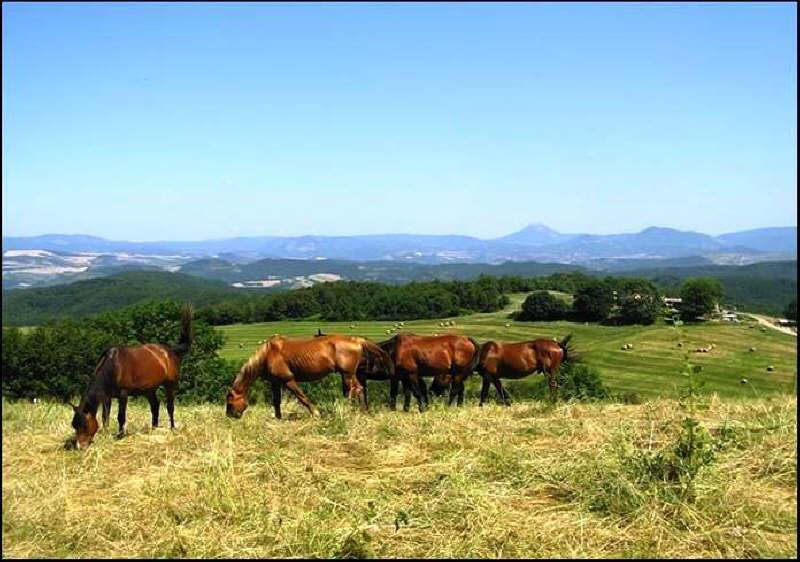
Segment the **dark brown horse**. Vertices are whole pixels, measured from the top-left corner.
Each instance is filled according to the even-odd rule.
[[[490,382],[493,383],[502,402],[508,406],[508,393],[502,386],[501,379],[519,379],[535,372],[546,373],[552,400],[557,398],[557,383],[555,375],[562,363],[568,359],[568,343],[572,337],[570,333],[560,342],[550,339],[539,339],[515,343],[491,341],[484,343],[477,369],[483,380],[480,398],[481,407],[488,396]]]
[[[164,386],[171,429],[175,429],[174,416],[174,399],[178,386],[181,361],[190,349],[193,338],[191,306],[186,305],[182,311],[180,341],[173,347],[157,344],[112,347],[103,353],[96,367],[88,389],[77,406],[71,405],[74,411],[72,425],[76,432],[73,442],[78,449],[88,447],[98,429],[97,414],[98,406],[102,405],[103,426],[107,428],[112,398],[118,398],[118,407],[119,438],[125,434],[127,400],[129,396],[146,395],[150,403],[153,427],[158,427],[159,403],[156,393],[159,386]]]
[[[318,411],[296,383],[320,380],[332,372],[339,372],[346,382],[350,398],[365,396],[356,374],[360,366],[365,371],[384,372],[387,379],[393,375],[393,365],[388,355],[375,344],[364,338],[350,336],[322,335],[309,339],[287,339],[280,336],[273,337],[259,348],[242,367],[226,398],[226,412],[229,417],[240,417],[248,405],[248,393],[257,376],[263,376],[271,385],[272,399],[276,417],[281,418],[280,408],[282,387],[286,386],[313,415],[319,415]]]
[[[404,410],[408,411],[410,404],[409,390],[415,394],[421,412],[427,399],[427,393],[423,394],[421,377],[429,376],[434,377],[434,384],[440,389],[450,383],[449,405],[457,397],[459,406],[463,403],[464,379],[473,372],[479,360],[480,344],[472,338],[458,335],[428,336],[418,336],[411,334],[399,334],[379,344],[390,356],[394,362],[395,376],[391,379],[390,396],[390,408],[395,409],[399,382],[403,382],[405,391]]]

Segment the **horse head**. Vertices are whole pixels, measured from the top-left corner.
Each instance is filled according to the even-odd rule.
[[[87,408],[84,401],[78,406],[72,404],[68,402],[67,403],[73,410],[73,418],[71,424],[75,431],[75,435],[69,443],[79,450],[87,448],[91,443],[99,427],[96,417],[96,413]]]
[[[449,387],[452,380],[452,376],[448,374],[441,375],[435,375],[428,389],[433,393],[438,396],[442,396],[445,390]]]
[[[226,397],[226,416],[237,419],[242,417],[243,413],[249,405],[246,393],[238,391],[234,388],[231,388]]]

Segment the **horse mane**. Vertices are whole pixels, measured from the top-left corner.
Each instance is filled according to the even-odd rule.
[[[117,348],[113,346],[106,349],[101,355],[96,366],[93,374],[89,379],[89,384],[87,389],[81,398],[78,408],[78,412],[86,412],[96,415],[99,404],[105,399],[105,386],[104,382],[105,378],[113,374],[113,363],[109,360]],[[76,414],[73,418],[73,426],[76,430],[85,426],[86,422],[84,416]]]
[[[272,343],[273,337],[258,348],[254,354],[250,356],[240,369],[233,383],[235,389],[241,389],[244,384],[248,390],[257,377],[263,366],[266,361],[266,357]]]

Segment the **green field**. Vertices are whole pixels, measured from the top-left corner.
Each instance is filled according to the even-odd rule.
[[[606,384],[612,391],[634,391],[647,396],[676,396],[677,388],[684,384],[680,373],[687,350],[692,362],[702,366],[707,389],[729,397],[755,397],[770,393],[795,393],[797,337],[743,323],[735,324],[714,322],[682,326],[683,346],[678,348],[679,330],[660,322],[652,326],[635,326],[615,327],[565,322],[515,322],[506,317],[512,311],[518,309],[525,294],[511,295],[512,303],[503,312],[478,314],[442,320],[455,320],[455,327],[439,327],[441,320],[405,321],[402,330],[422,335],[456,333],[472,336],[482,342],[490,339],[516,341],[542,337],[562,337],[572,332],[574,346],[587,363],[599,369]],[[348,322],[293,321],[224,326],[220,328],[228,339],[221,353],[227,359],[244,360],[255,351],[259,341],[278,333],[288,337],[311,337],[320,328],[326,333],[354,334],[378,341],[391,337],[386,331],[395,325],[390,321]],[[478,376],[472,376],[467,387],[468,396],[477,397],[479,386]],[[520,381],[509,381],[509,391],[532,383],[538,378],[534,375]],[[713,342],[716,346],[710,353],[694,353],[695,348],[708,346]],[[620,348],[627,343],[633,344],[633,349],[624,351]],[[381,382],[370,382],[370,390]],[[774,371],[768,372],[767,365],[774,365]]]

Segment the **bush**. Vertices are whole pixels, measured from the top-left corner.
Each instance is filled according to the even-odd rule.
[[[565,363],[559,370],[556,375],[558,383],[558,398],[564,400],[599,400],[609,398],[610,394],[602,381],[599,371],[595,368],[583,363]],[[538,399],[549,399],[549,389],[546,374],[542,379],[536,382],[531,391],[532,397]]]
[[[27,335],[16,329],[3,330],[2,395],[14,398],[50,397],[67,400],[84,394],[101,355],[111,346],[157,343],[174,345],[179,338],[181,306],[173,301],[147,303],[108,313],[94,319],[79,321],[61,321],[38,327]],[[194,340],[191,350],[183,359],[178,395],[190,400],[218,400],[222,389],[230,385],[235,373],[227,362],[218,357],[217,352],[224,343],[224,335],[200,320],[194,319]]]
[[[604,321],[609,315],[613,305],[613,296],[612,291],[609,285],[602,281],[594,281],[580,289],[576,292],[573,304],[573,312],[576,319],[580,321]]]
[[[661,315],[662,303],[659,291],[650,281],[638,280],[626,280],[619,284],[617,305],[619,305],[618,323],[626,325],[634,324],[651,325]]]
[[[543,321],[560,320],[567,317],[569,310],[567,306],[562,300],[555,297],[547,291],[538,291],[529,295],[523,303],[520,311],[516,317],[517,320],[526,321]]]

